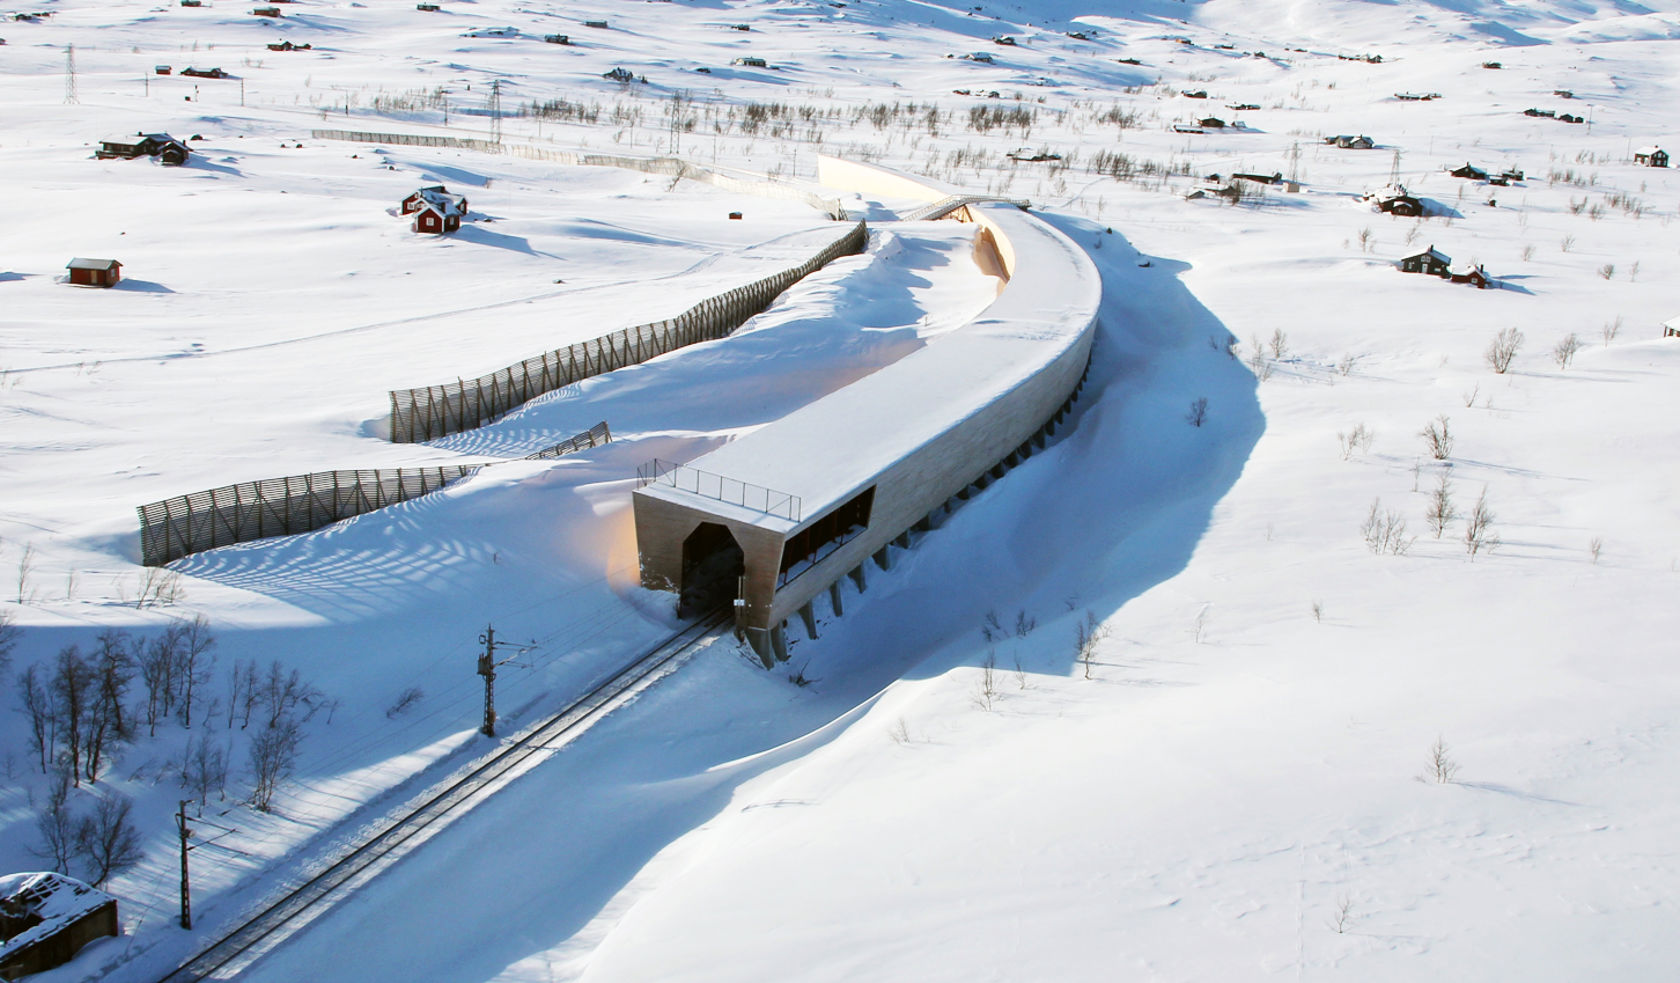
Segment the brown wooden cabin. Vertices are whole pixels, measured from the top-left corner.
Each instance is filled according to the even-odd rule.
[[[95,156],[99,159],[132,159],[142,156],[156,156],[165,165],[178,166],[185,163],[191,152],[186,143],[165,133],[144,134],[138,133],[133,136],[116,137],[102,140]]]
[[[0,978],[11,980],[52,969],[70,961],[83,946],[98,939],[121,934],[116,899],[80,881],[52,872],[14,874],[0,877],[0,961]]]
[[[1485,289],[1493,282],[1480,263],[1475,265],[1456,267],[1449,272],[1448,279],[1454,283],[1467,283],[1479,289]]]
[[[69,272],[69,282],[72,284],[99,287],[112,287],[121,280],[121,263],[113,259],[78,258],[71,259],[66,268]]]

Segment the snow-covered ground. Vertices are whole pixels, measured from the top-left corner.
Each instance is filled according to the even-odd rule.
[[[153,979],[347,830],[479,752],[477,632],[535,645],[501,672],[497,700],[511,728],[534,719],[672,628],[671,598],[638,588],[628,491],[646,459],[686,460],[868,374],[966,322],[996,294],[957,223],[892,223],[889,202],[849,202],[873,223],[870,249],[811,276],[737,334],[547,396],[489,427],[423,446],[381,440],[386,389],[472,376],[543,350],[656,317],[802,260],[840,229],[808,206],[652,175],[463,150],[314,141],[312,127],[488,137],[491,79],[505,111],[565,99],[555,118],[503,118],[504,141],[692,160],[810,179],[817,152],[877,160],[975,191],[1022,197],[1090,253],[1106,289],[1091,383],[1062,437],[896,557],[776,674],[718,645],[463,819],[252,968],[251,978],[589,979],[1665,979],[1675,966],[1680,675],[1675,666],[1680,343],[1657,337],[1674,310],[1680,176],[1631,163],[1634,148],[1673,144],[1680,4],[1263,2],[706,2],[566,4],[296,2],[272,22],[242,6],[40,0],[50,18],[0,23],[9,229],[0,262],[0,608],[24,627],[7,676],[115,627],[149,639],[171,620],[204,614],[218,637],[210,707],[130,744],[76,807],[117,791],[133,796],[146,859],[112,881],[127,932],[43,979]],[[135,504],[216,484],[323,469],[514,458],[605,419],[615,442],[559,461],[503,463],[443,492],[314,533],[187,557],[176,603],[141,607]],[[246,730],[227,722],[226,670],[247,659],[297,668],[323,695],[271,814],[247,807]],[[207,731],[235,766],[203,818],[238,830],[193,854],[198,935],[174,927],[174,811],[184,748]],[[0,870],[40,868],[34,813],[46,789],[13,695],[0,708]],[[455,237],[418,237],[392,211],[413,187],[438,182],[471,198],[471,220]],[[91,159],[98,138],[138,129],[204,136],[188,168]],[[1397,273],[1392,261],[1432,245],[1495,276],[1496,291]],[[117,257],[128,280],[109,292],[57,283],[70,256]],[[1231,171],[1287,175],[1234,206],[1182,194]],[[1407,522],[1403,555],[1368,550],[1359,530],[1373,504]],[[1381,215],[1359,197],[1397,178],[1430,209],[1425,220]],[[1485,491],[1499,545],[1470,558],[1463,519]],[[1527,340],[1504,375],[1482,358],[1495,333],[1514,326]],[[1424,510],[1444,475],[1461,514],[1436,538]],[[1527,174],[1502,188],[1445,174],[1464,162]],[[157,64],[225,68],[231,80],[144,76]],[[1454,443],[1434,460],[1418,431],[1445,415]],[[1424,773],[1438,738],[1458,773],[1445,784]],[[1194,135],[1171,126],[1211,116],[1244,125]],[[1370,134],[1369,152],[1325,146],[1336,133]],[[1582,346],[1565,367],[1552,351],[1572,331]],[[1060,161],[1011,162],[1019,147],[1061,154]],[[618,65],[648,80],[620,86],[599,76]],[[517,38],[462,38],[504,24]]]

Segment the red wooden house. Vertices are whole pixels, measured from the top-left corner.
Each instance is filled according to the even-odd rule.
[[[74,258],[66,265],[69,272],[69,282],[73,284],[100,287],[112,287],[121,280],[121,262],[111,259]]]

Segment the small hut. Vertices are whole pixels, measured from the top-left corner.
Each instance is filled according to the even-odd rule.
[[[70,961],[83,946],[95,940],[120,934],[116,898],[75,879],[53,872],[0,875],[0,978],[15,979],[54,968]]]
[[[1634,163],[1640,165],[1666,168],[1669,164],[1669,153],[1654,145],[1640,148],[1634,152]]]
[[[459,229],[462,217],[466,214],[466,200],[461,196],[435,192],[425,196],[415,213],[412,228],[414,232],[425,234],[447,234]]]
[[[112,287],[121,280],[121,263],[113,259],[78,258],[71,259],[67,266],[69,277],[68,281],[72,284],[99,287]]]
[[[1467,283],[1479,289],[1485,289],[1493,282],[1481,264],[1464,264],[1450,268],[1448,276],[1451,283]]]

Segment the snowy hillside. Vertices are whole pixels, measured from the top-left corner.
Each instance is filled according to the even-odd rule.
[[[1085,249],[1105,293],[1089,383],[1056,441],[917,538],[773,672],[726,640],[510,783],[245,970],[251,980],[1665,979],[1680,960],[1680,174],[1634,162],[1636,150],[1679,151],[1680,3],[1044,0],[297,1],[259,18],[248,4],[43,0],[0,23],[11,233],[0,246],[0,873],[51,868],[91,878],[88,852],[49,846],[54,754],[70,754],[63,726],[66,652],[146,661],[168,632],[199,617],[215,644],[171,681],[132,677],[119,701],[132,728],[65,795],[61,821],[94,815],[98,802],[131,801],[138,861],[111,875],[125,929],[41,980],[155,980],[414,794],[529,726],[676,628],[675,596],[639,587],[629,493],[651,458],[687,462],[959,330],[997,296],[972,226],[898,220],[904,201],[844,196],[847,211],[870,222],[863,255],[843,257],[793,287],[734,335],[551,392],[488,426],[421,445],[386,441],[389,390],[466,378],[645,321],[802,262],[844,230],[798,197],[567,161],[569,152],[672,156],[814,193],[818,153],[895,167],[980,194],[1014,197]],[[200,488],[330,469],[497,463],[449,489],[306,534],[246,543],[142,568],[135,506]],[[444,185],[470,200],[460,231],[413,232],[398,202],[421,186]],[[94,157],[101,140],[141,131],[193,139],[186,166]],[[510,661],[497,672],[502,737],[479,736],[482,690],[474,664],[491,623]],[[200,842],[193,854],[194,931],[178,927],[175,812],[181,799]],[[301,736],[265,810],[250,750],[294,721]],[[499,140],[507,150],[316,138],[316,129]],[[124,281],[107,291],[64,282],[71,257],[117,258]],[[1397,262],[1432,247],[1491,288],[1399,271]],[[613,442],[555,460],[522,456],[606,420]],[[1385,214],[1367,194],[1401,184],[1424,215]],[[1497,336],[1521,338],[1503,372],[1488,358]]]

